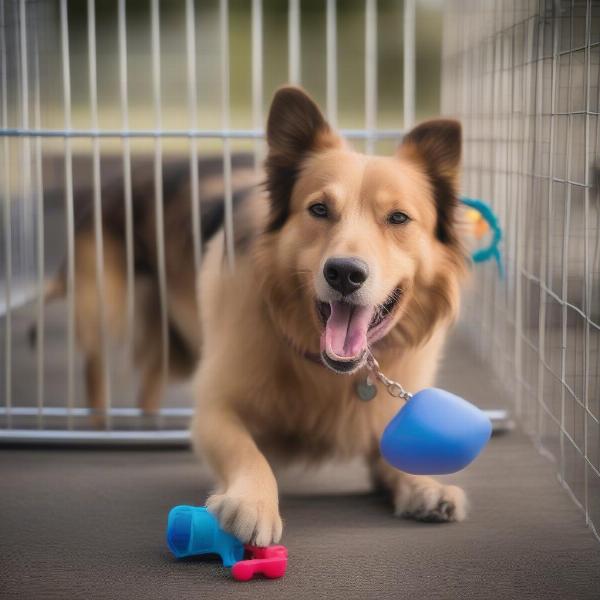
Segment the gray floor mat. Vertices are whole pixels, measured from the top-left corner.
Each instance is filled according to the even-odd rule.
[[[26,599],[49,598],[162,598],[167,599],[258,598],[460,598],[532,598],[589,599],[600,597],[600,545],[586,526],[582,515],[558,484],[551,464],[540,456],[524,435],[517,431],[495,437],[479,459],[464,472],[447,479],[463,485],[471,498],[471,516],[464,524],[430,525],[394,519],[384,497],[369,492],[362,465],[332,465],[316,473],[283,473],[281,510],[286,524],[284,541],[290,552],[288,575],[277,581],[234,582],[218,562],[201,560],[175,561],[169,554],[163,538],[168,508],[179,503],[201,503],[210,487],[210,478],[189,451],[147,451],[48,449],[0,449],[0,597]],[[490,374],[480,367],[471,369],[475,357],[462,340],[454,339],[442,371],[441,383],[489,408],[505,401]]]

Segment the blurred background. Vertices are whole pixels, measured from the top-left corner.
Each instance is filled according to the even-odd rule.
[[[365,9],[363,0],[348,0],[337,3],[337,55],[338,125],[345,128],[362,128],[365,123]],[[186,0],[160,2],[160,68],[161,124],[164,129],[188,129],[189,123],[186,51]],[[39,57],[42,127],[62,129],[65,121],[61,53],[60,3],[37,1],[27,3],[28,28],[32,29],[30,50]],[[379,0],[377,4],[377,127],[396,128],[403,126],[403,3],[392,0]],[[219,129],[222,124],[222,103],[221,84],[223,75],[220,35],[219,0],[205,0],[194,5],[198,127],[205,129]],[[151,3],[141,0],[133,0],[126,3],[127,69],[130,125],[132,129],[152,129],[155,125],[152,72]],[[229,4],[229,68],[231,128],[249,129],[253,128],[252,84],[252,1],[232,0]],[[118,25],[118,7],[116,1],[100,0],[95,3],[98,123],[102,129],[119,129],[121,125]],[[442,29],[442,0],[423,0],[416,4],[416,104],[418,119],[439,114]],[[299,4],[300,34],[300,76],[302,84],[322,106],[326,105],[326,16],[323,0],[306,0]],[[262,4],[262,68],[263,74],[261,114],[265,114],[274,90],[288,81],[288,3],[280,0],[265,0]],[[89,76],[87,2],[67,1],[72,105],[72,128],[91,128]],[[4,11],[6,44],[10,52],[7,57],[7,77],[15,82],[20,65],[18,41],[18,4],[6,1]],[[9,125],[19,124],[19,87],[13,85],[7,92]]]

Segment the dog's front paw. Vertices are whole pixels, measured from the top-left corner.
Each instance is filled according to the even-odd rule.
[[[279,541],[282,534],[282,523],[278,509],[277,500],[254,492],[229,491],[222,494],[216,494],[209,497],[206,503],[207,509],[218,518],[222,528],[228,531],[243,542],[252,544],[261,547],[268,546]]]
[[[427,477],[412,476],[403,478],[397,484],[394,497],[395,514],[402,517],[429,522],[446,522],[463,521],[466,517],[468,506],[466,495],[462,489],[453,485],[443,485]]]

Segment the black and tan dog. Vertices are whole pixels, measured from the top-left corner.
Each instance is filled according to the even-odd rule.
[[[192,376],[200,354],[200,328],[195,282],[194,240],[189,167],[186,160],[173,159],[164,163],[163,186],[164,258],[166,285],[167,353],[161,329],[161,300],[159,278],[158,234],[154,174],[152,160],[142,156],[132,161],[132,227],[134,320],[127,324],[127,215],[122,177],[108,175],[102,191],[102,223],[104,310],[102,315],[96,268],[96,245],[92,190],[85,185],[75,194],[74,305],[77,343],[84,358],[87,403],[93,411],[95,425],[100,426],[104,423],[106,396],[104,373],[106,358],[103,353],[102,334],[107,334],[110,348],[126,341],[129,325],[132,330],[132,360],[140,375],[138,404],[147,414],[157,413],[166,383],[164,374],[173,379],[184,379]],[[223,164],[221,159],[203,158],[198,161],[198,189],[201,237],[203,247],[223,225]],[[251,155],[237,154],[233,160],[233,203],[236,207],[257,179]],[[65,261],[56,276],[47,284],[46,302],[65,297],[67,292],[67,265]],[[78,167],[84,180],[88,161],[82,159]],[[114,166],[103,164],[103,172],[115,171]],[[165,370],[162,363],[165,357],[169,359]]]
[[[191,234],[189,176],[166,177],[164,203],[171,375],[188,375],[199,362],[195,386],[198,407],[192,428],[194,444],[214,468],[220,486],[206,503],[225,527],[241,539],[263,546],[279,540],[282,531],[276,482],[269,457],[319,462],[329,457],[363,456],[371,466],[374,480],[390,489],[397,514],[422,520],[459,521],[466,516],[466,500],[463,491],[428,478],[400,473],[383,462],[378,453],[378,437],[401,405],[381,391],[369,402],[359,400],[355,385],[364,379],[366,354],[372,350],[386,374],[413,391],[433,384],[447,329],[458,311],[460,283],[468,265],[459,239],[457,191],[462,135],[457,121],[429,120],[408,133],[394,156],[376,157],[356,153],[328,125],[317,106],[301,89],[289,87],[276,92],[267,126],[266,187],[236,194],[234,215],[236,246],[235,269],[227,268],[222,202],[216,199],[202,203],[204,259],[196,282]],[[140,404],[149,411],[157,409],[162,389],[156,237],[153,182],[134,184],[136,283],[136,332],[135,361],[142,374]],[[103,401],[93,222],[89,217],[78,230],[76,245],[77,336],[86,357],[88,395],[92,406],[101,409]],[[109,335],[118,339],[124,331],[125,283],[125,232],[121,194],[104,206],[106,317]],[[196,302],[196,283],[201,296],[200,319]]]

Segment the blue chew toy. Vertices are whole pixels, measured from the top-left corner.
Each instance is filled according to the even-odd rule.
[[[415,474],[446,474],[461,470],[474,460],[489,440],[492,428],[489,418],[478,408],[461,398],[447,391],[436,388],[427,388],[415,394],[389,423],[384,432],[380,442],[380,447],[383,457],[393,466],[405,472]]]
[[[198,507],[179,505],[170,510],[168,517],[167,530],[167,542],[170,549],[177,558],[207,554],[218,554],[221,558],[225,567],[230,567],[244,558],[244,546],[238,539],[221,529],[216,518],[204,507]]]

